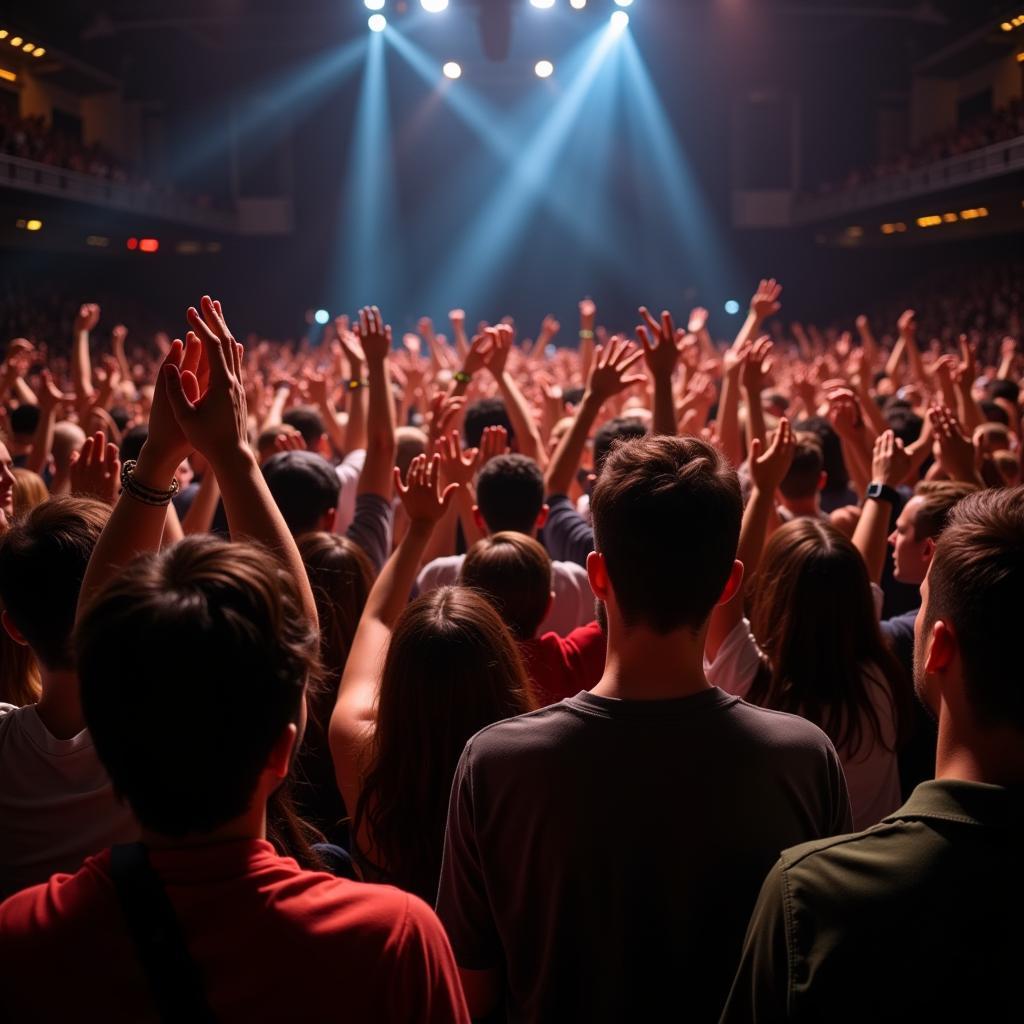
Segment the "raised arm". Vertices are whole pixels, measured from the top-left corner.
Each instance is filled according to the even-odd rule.
[[[549,460],[528,402],[506,367],[507,359],[513,345],[514,331],[510,325],[500,324],[493,328],[488,328],[487,333],[491,341],[486,357],[487,368],[493,375],[501,393],[518,445],[519,453],[536,461],[543,471]]]
[[[730,349],[724,354],[721,392],[715,421],[721,450],[734,466],[738,466],[743,460],[743,448],[739,423],[740,380],[744,363],[751,350],[746,346],[740,350]]]
[[[579,334],[579,349],[582,373],[584,379],[588,378],[593,361],[595,345],[596,305],[592,299],[588,297],[579,302],[580,325]]]
[[[855,323],[864,353],[865,366],[869,380],[873,370],[877,367],[879,359],[879,347],[873,333],[868,317],[862,314],[857,317]]]
[[[883,486],[884,490],[867,498],[853,535],[853,544],[862,555],[871,583],[880,583],[883,573],[895,496],[892,490],[905,479],[910,469],[910,457],[892,430],[886,430],[875,439],[870,482]]]
[[[357,334],[349,329],[346,317],[343,330],[336,320],[338,328],[338,338],[347,359],[351,376],[347,382],[348,392],[348,420],[345,433],[345,443],[343,451],[347,453],[358,450],[365,450],[367,443],[367,399],[366,395],[367,379],[364,375],[366,370],[366,357]]]
[[[776,491],[792,465],[795,449],[795,439],[788,420],[783,417],[770,447],[765,451],[762,442],[756,438],[752,441],[749,461],[752,489],[743,517],[737,553],[737,557],[744,565],[745,584],[749,586],[758,568],[770,518],[774,509]],[[712,613],[705,645],[705,657],[713,662],[722,644],[743,617],[745,586],[739,589],[731,600],[717,606]]]
[[[775,279],[762,279],[751,299],[748,315],[733,344],[733,349],[739,349],[753,340],[760,331],[765,320],[781,311],[780,299],[782,288]]]
[[[646,363],[654,382],[653,430],[657,434],[674,436],[678,431],[672,381],[680,353],[671,314],[663,310],[660,323],[650,313],[646,307],[640,307],[640,313],[646,323],[636,328],[637,339],[643,350]]]
[[[26,462],[26,468],[36,473],[42,474],[47,464],[51,452],[58,407],[60,403],[73,397],[62,393],[56,386],[49,370],[42,370],[42,387],[38,397],[38,404],[40,413],[38,423],[33,436],[31,451]]]
[[[765,335],[753,343],[742,367],[741,380],[746,399],[746,430],[748,449],[755,438],[764,444],[766,439],[766,430],[761,395],[771,369],[772,361],[768,356],[773,346],[772,340]]]
[[[390,501],[395,455],[395,413],[388,368],[388,360],[392,342],[391,326],[384,324],[378,307],[371,307],[360,310],[359,331],[360,343],[366,359],[369,385],[369,407],[367,425],[367,456],[357,489],[357,494],[376,494]]]
[[[395,483],[409,519],[409,527],[401,542],[386,563],[369,594],[347,658],[329,728],[329,742],[339,787],[348,808],[356,808],[361,787],[359,766],[365,743],[371,734],[381,670],[394,625],[407,603],[427,544],[434,529],[454,498],[457,484],[440,493],[440,456],[419,455],[410,464],[407,484],[402,484],[398,470],[394,470]]]
[[[75,319],[71,356],[71,372],[73,389],[80,407],[87,408],[94,396],[89,348],[89,334],[98,324],[100,313],[100,307],[94,303],[81,304]]]

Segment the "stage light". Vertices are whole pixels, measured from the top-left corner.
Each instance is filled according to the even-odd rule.
[[[420,0],[422,8],[428,13],[434,14],[443,12],[448,6],[449,0]]]
[[[587,0],[570,0],[570,4],[573,9],[580,10],[586,7]]]
[[[612,13],[610,20],[610,24],[613,34],[620,34],[625,31],[629,24],[629,15],[623,10],[618,10]]]
[[[631,6],[634,0],[615,0],[616,5],[623,8],[626,7]]]
[[[536,63],[535,68],[535,73],[539,78],[544,79],[551,77],[554,71],[554,65],[549,60],[541,60]]]
[[[531,5],[539,9],[546,9],[551,8],[554,4],[554,0],[530,0]]]
[[[381,14],[372,14],[368,20],[368,26],[370,31],[379,33],[384,31],[387,26],[387,18]]]
[[[142,238],[139,243],[138,247],[141,252],[150,253],[158,251],[159,247],[159,241],[154,238]]]
[[[26,230],[33,232],[41,230],[43,223],[40,219],[29,219],[26,224]]]
[[[135,237],[129,237],[126,241],[126,248],[129,250],[136,250],[138,247],[138,239]]]
[[[26,42],[22,47],[23,52],[32,52],[35,48],[35,44],[30,42]]]
[[[18,36],[15,36],[10,39],[10,44],[15,47],[19,47],[22,45],[23,41],[22,37]]]
[[[87,245],[93,247],[100,247],[104,248],[109,247],[110,242],[110,238],[106,236],[94,235],[88,235],[85,240]]]
[[[9,34],[8,30],[4,29],[0,29],[0,40],[6,39]]]
[[[385,5],[385,0],[364,0],[364,4],[366,8],[372,11],[379,11],[383,9]]]
[[[315,322],[320,325],[326,325],[330,319],[330,313],[325,309],[319,309],[315,311],[314,318]]]
[[[4,68],[0,68],[0,79],[12,82],[18,81],[16,72]]]
[[[735,315],[739,313],[740,309],[740,304],[737,300],[731,299],[726,301],[724,305],[725,312],[730,315]]]
[[[449,61],[444,64],[442,70],[445,77],[454,81],[462,76],[462,68],[457,62]]]
[[[42,57],[46,52],[45,48],[39,46],[34,50],[33,56],[37,58]]]

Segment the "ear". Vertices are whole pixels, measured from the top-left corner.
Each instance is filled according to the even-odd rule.
[[[739,592],[741,588],[745,571],[743,562],[736,559],[721,595],[716,603],[716,606],[724,605],[733,599]]]
[[[534,530],[536,532],[540,531],[544,526],[548,518],[550,510],[548,504],[543,504],[535,521]]]
[[[922,548],[922,557],[926,564],[930,564],[933,555],[935,550],[935,539],[931,537],[927,537],[923,543]]]
[[[474,522],[484,535],[489,535],[490,531],[477,505],[473,505],[472,511]]]
[[[943,674],[948,670],[957,653],[957,643],[955,635],[949,625],[941,620],[937,620],[932,627],[930,642],[927,646],[924,667],[927,673],[933,675]]]
[[[322,455],[329,460],[332,454],[328,434],[324,433],[320,435],[314,450],[318,453]]]
[[[284,779],[290,771],[293,751],[298,741],[298,728],[296,724],[290,722],[280,734],[269,754],[264,770],[277,779]]]
[[[0,615],[0,619],[6,632],[17,645],[24,646],[28,646],[28,642],[13,623],[5,609]]]
[[[326,510],[321,516],[318,525],[319,530],[333,534],[336,521],[337,511],[336,507]]]
[[[595,596],[602,601],[606,601],[611,590],[610,582],[604,557],[600,552],[594,551],[587,556],[586,567],[591,588]]]
[[[826,471],[822,470],[820,473],[819,478],[817,489],[819,492],[824,490],[826,488],[828,481],[828,475]]]

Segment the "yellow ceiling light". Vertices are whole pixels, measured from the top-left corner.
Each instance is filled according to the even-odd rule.
[[[19,36],[15,36],[10,39],[10,44],[15,47],[20,47],[24,40]]]
[[[35,50],[33,54],[34,57],[42,57],[46,52],[45,48],[38,46]]]
[[[35,43],[26,42],[22,47],[22,50],[29,53],[35,50]]]
[[[17,76],[16,72],[6,69],[0,67],[0,79],[2,79],[11,82],[17,81]]]
[[[32,232],[41,230],[43,223],[40,219],[33,219],[28,219],[25,226],[26,230]]]
[[[9,34],[8,30],[4,29],[0,29],[0,40],[7,38]]]

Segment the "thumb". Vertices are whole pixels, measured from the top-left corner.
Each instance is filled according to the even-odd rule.
[[[460,487],[459,483],[452,483],[447,486],[441,497],[441,505],[443,510],[447,510]]]
[[[752,438],[750,446],[749,462],[755,462],[760,458],[763,452],[763,442],[758,438]]]
[[[182,375],[177,366],[168,363],[164,368],[164,381],[166,393],[175,418],[180,421],[190,416],[195,411],[195,407],[185,393]]]

